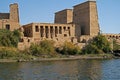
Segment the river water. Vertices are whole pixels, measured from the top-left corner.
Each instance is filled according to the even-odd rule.
[[[120,59],[113,59],[111,60],[78,60],[60,61],[52,61],[34,62],[30,62],[12,63],[0,63],[0,80],[120,80]]]

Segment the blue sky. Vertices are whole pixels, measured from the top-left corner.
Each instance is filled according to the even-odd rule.
[[[21,24],[25,24],[33,22],[42,22],[53,23],[54,21],[54,13],[61,10],[68,8],[72,8],[73,6],[81,3],[86,1],[88,0],[0,0],[0,12],[9,12],[9,4],[14,3],[18,3],[19,5],[20,22]],[[99,24],[101,29],[103,33],[120,33],[120,4],[120,0],[97,0],[98,15],[99,19]]]

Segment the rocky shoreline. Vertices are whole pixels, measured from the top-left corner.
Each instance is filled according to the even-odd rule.
[[[0,63],[3,62],[27,62],[34,61],[32,62],[36,61],[34,62],[39,61],[60,61],[64,60],[62,61],[67,60],[75,60],[88,59],[115,59],[119,57],[111,56],[68,56],[70,57],[58,58],[33,58],[28,60],[22,59],[15,60],[13,59],[0,59]]]

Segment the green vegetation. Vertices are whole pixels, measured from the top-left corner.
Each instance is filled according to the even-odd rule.
[[[12,31],[14,32],[7,30],[0,30],[0,46],[13,47],[17,47],[18,41],[19,43],[20,36],[20,32],[18,30]]]
[[[56,52],[54,46],[54,42],[53,41],[43,40],[45,41],[41,41],[40,44],[32,44],[29,49],[29,54],[35,56],[40,57],[41,56],[45,56],[43,57],[48,56],[50,57],[51,55],[51,57],[56,56]]]
[[[101,35],[99,35],[93,39],[82,51],[82,54],[96,54],[105,53],[109,53],[111,50],[110,44],[107,39],[103,36]]]
[[[1,59],[8,58],[15,56],[16,56],[17,52],[16,48],[11,47],[13,48],[5,47],[0,47],[0,57]]]
[[[10,58],[14,59],[25,58],[29,56],[27,54],[23,54],[16,48],[20,38],[20,32],[18,30],[10,31],[5,29],[1,29],[3,30],[0,30],[0,59],[6,59],[7,58],[8,59],[12,59]]]
[[[69,42],[65,42],[64,45],[59,48],[56,49],[57,52],[64,55],[74,55],[82,53],[81,52],[81,50],[79,49],[80,48],[74,45],[72,44],[74,43]]]
[[[84,55],[89,54],[95,54],[93,55],[97,54],[95,55],[106,53],[110,53],[111,49],[110,43],[108,41],[104,36],[100,35],[99,35],[92,40],[81,50],[80,51],[79,47],[75,46],[70,42],[65,42],[65,44],[61,47],[56,49],[57,52],[62,54],[65,55],[82,55],[80,54]]]
[[[8,59],[19,60],[20,59],[25,60],[28,59],[26,60],[31,59],[32,56],[25,53],[20,52],[17,48],[11,47],[0,47],[0,59]]]
[[[109,53],[111,51],[110,44],[104,36],[100,35],[99,35],[92,40],[82,51],[77,45],[76,47],[73,43],[69,42],[65,42],[64,45],[57,48],[54,47],[54,41],[46,40],[42,41],[38,44],[31,44],[30,48],[23,51],[20,51],[16,48],[20,38],[20,32],[18,30],[12,31],[4,30],[0,30],[0,59],[10,59],[21,60],[19,59],[26,60],[30,60],[34,58],[45,58],[58,57],[62,57],[68,55],[66,56],[73,55],[81,55],[81,53],[83,57],[83,53],[86,57],[86,54],[90,56],[94,56],[92,55],[95,54],[99,56],[103,56],[103,55],[99,53]],[[117,48],[113,47],[116,49],[120,48],[120,47],[115,45],[117,45],[114,41],[114,44],[116,47]]]
[[[113,40],[113,50],[120,50],[120,45],[115,41],[117,40]]]

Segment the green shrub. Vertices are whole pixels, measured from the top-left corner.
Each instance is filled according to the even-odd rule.
[[[82,51],[83,54],[94,54],[105,53],[109,53],[111,50],[110,44],[108,40],[103,36],[101,35],[99,35],[96,37],[87,45],[86,46]]]
[[[12,31],[2,29],[1,31],[0,29],[0,46],[13,47],[17,47],[18,41],[19,43],[20,36],[20,32],[18,30]]]
[[[0,47],[0,59],[11,59],[20,60],[18,59],[27,60],[29,59],[30,60],[32,56],[27,53],[23,51],[19,51],[17,48],[11,47]]]
[[[54,46],[54,42],[53,41],[45,40],[43,41],[41,41],[40,44],[33,44],[30,46],[29,53],[34,56],[38,56],[47,55],[53,56],[56,55],[55,49]]]
[[[43,48],[44,52],[44,53],[49,54],[53,55],[51,54],[55,53],[54,42],[55,41],[45,40],[43,41],[41,41],[40,46]]]
[[[44,51],[41,46],[36,44],[33,44],[31,45],[29,51],[30,49],[30,54],[36,56],[40,56],[43,52],[44,54]]]
[[[98,47],[96,45],[90,44],[86,46],[85,49],[82,50],[82,54],[95,54],[102,53],[102,50],[98,49]]]
[[[95,45],[104,52],[107,53],[111,51],[110,42],[106,39],[107,38],[101,35],[99,35],[94,39],[92,44]]]
[[[74,45],[70,42],[65,42],[63,46],[59,48],[56,49],[57,52],[63,54],[67,55],[71,55],[80,54],[80,49]]]
[[[18,53],[17,49],[16,48],[12,48],[11,46],[11,48],[7,47],[0,47],[0,58],[2,59],[7,58],[16,57]]]
[[[120,50],[120,45],[115,41],[117,40],[113,40],[113,50]]]

